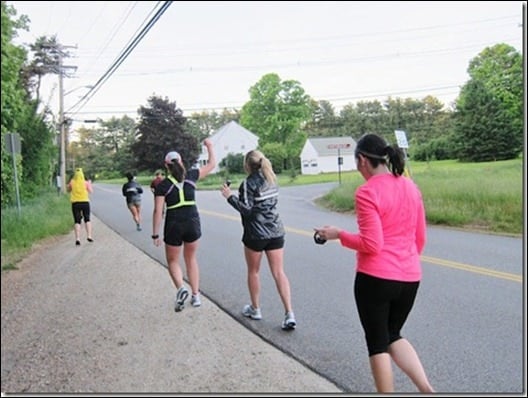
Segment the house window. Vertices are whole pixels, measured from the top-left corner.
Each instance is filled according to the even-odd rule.
[[[309,161],[307,160],[303,160],[303,167],[308,167],[309,165]]]
[[[312,159],[310,162],[310,166],[312,167],[316,167],[318,166],[317,161],[316,159]]]

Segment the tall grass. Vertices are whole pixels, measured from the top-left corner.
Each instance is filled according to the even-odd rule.
[[[523,227],[523,200],[522,163],[520,159],[510,161],[475,163],[462,165],[449,161],[437,162],[426,165],[414,178],[423,193],[428,223],[479,229],[492,232],[499,232],[521,234]]]
[[[523,233],[523,181],[522,158],[508,161],[477,163],[461,163],[453,161],[418,162],[410,165],[411,176],[421,190],[426,210],[427,223],[472,229],[489,232],[519,235]],[[355,179],[349,183],[343,184],[319,200],[319,204],[336,211],[354,211],[354,193],[357,187],[365,181]]]
[[[73,219],[68,195],[58,195],[56,191],[47,191],[42,193],[35,199],[22,202],[19,215],[18,207],[14,207],[2,209],[1,228],[1,257],[2,269],[11,268],[29,252],[34,243],[48,237],[65,234],[73,230]]]

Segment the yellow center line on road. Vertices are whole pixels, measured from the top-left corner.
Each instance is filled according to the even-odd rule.
[[[513,281],[522,283],[524,278],[520,275],[504,272],[494,270],[490,269],[456,262],[427,256],[421,256],[422,260],[428,263],[445,266],[452,268],[463,270],[484,275],[493,276],[499,278]]]
[[[205,210],[202,208],[199,209],[200,214],[205,214],[221,218],[229,219],[235,221],[240,221],[240,216],[238,215],[230,215],[222,213],[215,212],[213,211]]]
[[[422,261],[432,264],[444,266],[457,269],[498,278],[512,281],[522,283],[523,279],[522,275],[514,274],[471,265],[433,257],[425,256],[421,256]],[[239,216],[233,216],[221,213],[200,209],[201,213],[237,221],[241,220]],[[305,236],[313,236],[313,231],[308,231],[289,227],[285,227],[286,231]],[[339,243],[336,239],[334,242]]]

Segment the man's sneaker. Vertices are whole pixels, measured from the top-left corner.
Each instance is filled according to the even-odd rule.
[[[191,297],[191,304],[193,307],[197,307],[201,306],[200,293],[196,293],[198,294],[193,294]]]
[[[184,307],[185,302],[188,297],[189,293],[185,286],[182,286],[177,292],[175,306],[175,311],[177,312],[181,311]]]
[[[141,224],[137,224],[136,228],[138,232],[139,231],[142,231],[142,229],[140,225]]]
[[[295,317],[293,312],[286,312],[284,321],[283,321],[282,325],[282,329],[285,330],[291,330],[295,329],[296,325]]]
[[[252,305],[248,304],[249,305],[244,306],[242,313],[245,316],[255,320],[259,320],[262,319],[262,316],[260,308],[255,309]]]

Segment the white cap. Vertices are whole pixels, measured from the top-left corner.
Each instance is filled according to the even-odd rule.
[[[165,163],[174,163],[172,162],[176,160],[180,161],[181,159],[181,157],[179,153],[175,151],[170,151],[172,152],[167,153],[165,157]]]

